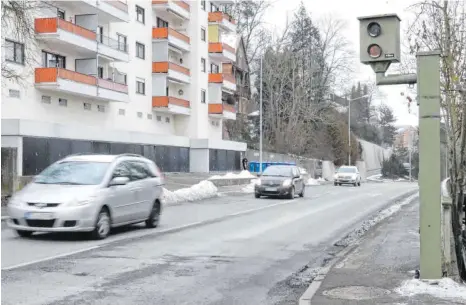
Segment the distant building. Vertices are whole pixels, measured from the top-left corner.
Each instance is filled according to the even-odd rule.
[[[407,125],[409,126],[403,126],[398,129],[395,136],[394,143],[394,147],[399,148],[408,148],[416,142],[418,138],[418,132],[416,127]]]

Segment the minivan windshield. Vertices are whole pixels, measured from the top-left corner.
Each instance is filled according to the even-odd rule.
[[[265,169],[262,175],[263,176],[272,176],[291,177],[292,175],[292,168],[287,166],[270,166]]]
[[[356,169],[351,167],[341,167],[338,169],[338,173],[356,173]]]
[[[62,162],[53,164],[40,173],[35,179],[33,183],[46,184],[80,185],[97,185],[101,183],[110,164],[111,163],[105,162],[72,161]]]

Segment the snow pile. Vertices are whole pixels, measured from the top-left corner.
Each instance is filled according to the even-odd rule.
[[[466,301],[466,286],[459,284],[451,279],[449,278],[443,278],[438,281],[423,281],[415,279],[408,280],[403,282],[401,286],[395,289],[395,292],[403,296],[411,297],[420,294],[425,294],[433,296],[440,299],[448,299],[459,302]]]
[[[307,170],[305,168],[299,167],[299,169],[300,173],[305,175],[308,174]]]
[[[413,199],[419,196],[417,192],[416,194],[412,195],[404,200],[389,207],[379,212],[372,218],[363,222],[361,226],[347,235],[342,239],[334,244],[336,246],[346,247],[353,243],[366,233],[369,229],[377,224],[383,220],[389,217],[401,209],[405,205],[411,203]]]
[[[162,199],[165,204],[173,204],[182,202],[195,201],[214,197],[218,196],[218,190],[216,186],[212,182],[204,180],[199,183],[192,186],[188,188],[183,188],[172,192],[164,188],[163,191]]]
[[[324,178],[320,177],[316,180],[319,182],[326,182],[326,180]]]
[[[377,174],[379,175],[375,175],[368,177],[367,178],[368,181],[380,181],[378,182],[382,181],[382,174]]]
[[[245,170],[243,170],[243,171],[237,174],[236,173],[232,173],[230,172],[224,175],[215,175],[209,178],[209,180],[228,179],[239,179],[256,178],[256,176],[252,175],[249,171]]]
[[[253,179],[255,180],[251,180],[250,184],[249,184],[243,188],[242,187],[242,192],[247,193],[254,193],[254,188],[259,179]]]
[[[318,185],[320,185],[320,181],[312,178],[309,178],[306,183],[307,186]]]

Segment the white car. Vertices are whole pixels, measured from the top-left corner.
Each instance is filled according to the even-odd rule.
[[[69,156],[49,166],[20,191],[13,195],[9,202],[8,207],[9,218],[8,225],[23,237],[28,237],[34,232],[91,232],[94,239],[102,239],[107,237],[112,227],[144,222],[149,229],[157,226],[160,218],[162,205],[161,198],[163,190],[163,176],[154,162],[141,156],[132,154],[120,155],[77,155]]]
[[[359,172],[356,166],[341,166],[336,172],[335,176],[334,177],[334,184],[335,186],[345,184],[351,184],[355,186],[361,186],[361,177]]]

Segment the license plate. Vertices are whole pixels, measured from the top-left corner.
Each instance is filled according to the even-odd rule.
[[[25,213],[25,217],[26,219],[45,220],[50,220],[54,218],[54,214],[53,213],[39,212],[27,212]]]
[[[272,188],[268,187],[270,188],[266,188],[265,191],[273,192],[277,191],[277,188]]]

